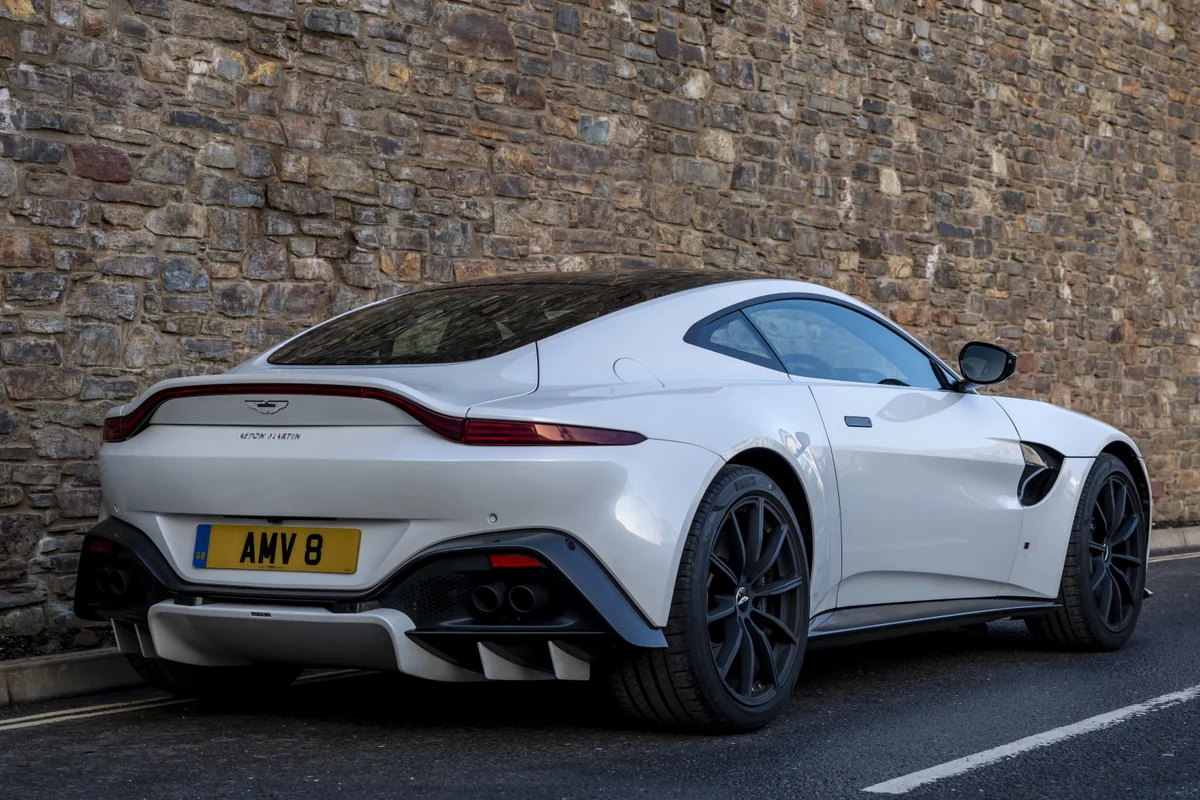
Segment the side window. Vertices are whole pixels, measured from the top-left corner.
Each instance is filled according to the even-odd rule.
[[[771,302],[744,309],[746,315],[778,355],[790,374],[806,377],[940,389],[944,386],[928,356],[904,338],[867,315],[834,303],[802,299],[790,299]]]
[[[781,366],[759,334],[740,311],[735,311],[710,323],[702,329],[695,343],[701,347],[726,355],[773,369],[782,370]]]

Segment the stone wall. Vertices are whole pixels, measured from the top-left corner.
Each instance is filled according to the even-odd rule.
[[[290,0],[0,0],[0,381],[0,638],[11,653],[92,644],[96,631],[75,632],[68,609],[80,532],[98,511],[97,445],[102,414],[161,377],[220,371],[319,319],[413,285],[519,271],[680,267],[765,270],[826,283],[881,306],[949,358],[968,337],[996,340],[1020,353],[1020,373],[1010,390],[1094,414],[1129,430],[1150,457],[1161,519],[1200,518],[1200,434],[1192,405],[1198,392],[1196,136],[1200,109],[1200,17],[1194,0],[991,2],[984,0],[645,0],[481,0],[473,5],[433,0],[351,0],[323,6]]]

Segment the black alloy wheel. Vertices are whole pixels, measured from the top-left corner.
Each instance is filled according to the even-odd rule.
[[[1124,645],[1136,627],[1145,591],[1148,539],[1148,507],[1129,467],[1114,455],[1103,453],[1095,459],[1081,493],[1067,546],[1058,598],[1061,607],[1047,614],[1026,619],[1026,625],[1037,640],[1062,648],[1081,650],[1115,650]]]
[[[1119,632],[1126,627],[1140,602],[1139,594],[1144,586],[1145,565],[1143,555],[1145,548],[1141,540],[1141,508],[1136,489],[1124,474],[1114,472],[1105,479],[1094,502],[1089,523],[1089,586],[1101,620],[1110,631]]]
[[[634,651],[617,663],[609,676],[617,706],[629,717],[646,724],[698,732],[740,732],[758,729],[779,715],[787,704],[801,668],[807,642],[810,584],[806,534],[807,508],[794,509],[778,484],[760,470],[734,464],[721,469],[701,499],[683,550],[665,632],[668,648]]]
[[[803,603],[802,593],[808,591],[802,563],[802,543],[785,510],[778,507],[771,495],[750,495],[726,512],[709,556],[707,596],[707,627],[712,656],[720,679],[732,697],[751,707],[769,701],[778,690],[780,678],[797,655]]]

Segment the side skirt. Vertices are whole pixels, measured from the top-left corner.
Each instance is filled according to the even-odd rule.
[[[975,624],[1007,618],[1038,615],[1060,607],[1055,601],[1008,598],[982,598],[918,602],[839,608],[811,620],[807,647],[814,649],[852,644],[910,634]]]

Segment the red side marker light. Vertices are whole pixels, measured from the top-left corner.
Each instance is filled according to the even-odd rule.
[[[89,546],[89,551],[100,553],[113,553],[113,544],[107,540],[96,538],[90,541]]]
[[[492,554],[488,557],[492,568],[526,568],[530,567],[537,568],[544,566],[537,558],[531,556],[518,554]]]

